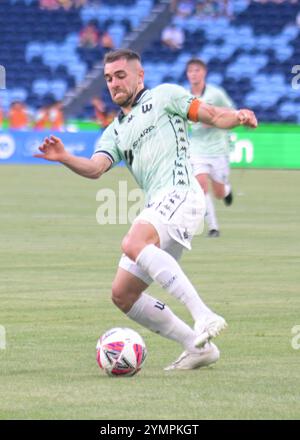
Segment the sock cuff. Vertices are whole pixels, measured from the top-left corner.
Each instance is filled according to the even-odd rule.
[[[145,263],[147,263],[148,259],[152,259],[153,257],[153,252],[155,252],[156,248],[157,247],[153,244],[148,244],[150,245],[146,245],[138,255],[136,258],[136,263],[141,266],[144,266]]]
[[[224,189],[225,197],[226,197],[230,194],[231,190],[231,186],[230,184],[226,184],[224,185]]]

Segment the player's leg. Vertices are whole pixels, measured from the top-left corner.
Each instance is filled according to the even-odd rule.
[[[166,368],[167,370],[180,369],[191,369],[204,367],[216,362],[220,356],[219,350],[214,344],[210,343],[199,349],[194,347],[198,336],[196,332],[174,314],[167,305],[147,294],[145,291],[150,281],[147,274],[143,273],[139,267],[127,257],[123,256],[119,264],[124,267],[119,267],[112,288],[112,301],[131,319],[150,330],[162,336],[175,341],[182,345],[185,351],[176,361]],[[122,268],[127,267],[129,271]]]
[[[178,201],[178,208],[171,216],[175,223],[171,224],[165,223],[165,213],[161,212],[163,206],[168,206],[168,203],[159,203],[160,208],[159,213],[153,208],[144,210],[132,226],[122,243],[122,248],[124,252],[131,260],[136,262],[138,266],[164,289],[173,296],[181,301],[187,307],[196,323],[198,332],[202,333],[206,332],[203,339],[198,338],[197,343],[198,346],[204,345],[206,341],[215,336],[226,326],[225,320],[214,313],[207,307],[198,294],[194,287],[172,255],[164,250],[170,242],[179,241],[177,233],[182,237],[179,224],[181,220],[191,224],[187,236],[191,239],[199,222],[203,217],[204,207],[199,200],[199,194],[194,194],[191,200]],[[201,219],[197,213],[197,203],[202,209]],[[189,247],[188,238],[183,246]]]
[[[207,315],[211,315],[212,311],[206,306],[187,277],[184,273],[176,260],[167,252],[159,247],[160,240],[158,234],[153,225],[149,223],[137,221],[132,226],[130,230],[123,240],[122,245],[123,252],[132,260],[136,262],[138,266],[170,294],[178,299],[186,305],[193,317],[195,321]],[[150,239],[151,235],[153,239],[151,243]]]
[[[219,226],[214,205],[213,201],[208,191],[209,187],[209,177],[207,173],[200,173],[195,176],[200,185],[204,191],[206,203],[206,207],[205,220],[208,226],[208,237],[219,237]]]
[[[193,172],[205,195],[206,205],[205,221],[208,227],[208,237],[219,237],[219,227],[216,215],[214,204],[211,196],[209,192],[209,179],[211,168],[211,158],[197,155],[193,155],[191,158],[191,162],[193,170]]]
[[[141,325],[158,334],[181,344],[184,348],[190,352],[199,353],[199,350],[195,349],[195,341],[198,335],[189,326],[175,315],[167,305],[149,295],[145,291],[149,285],[144,281],[121,267],[119,267],[112,286],[112,299],[115,305],[123,311],[127,316]],[[128,260],[122,257],[122,265],[124,266]],[[139,275],[145,277],[141,272],[138,272],[138,266],[134,269]],[[133,262],[129,261],[131,271]]]
[[[220,156],[214,160],[212,167],[211,174],[210,174],[213,192],[214,192],[214,196],[218,199],[223,199],[224,203],[228,206],[232,204],[233,200],[233,196],[231,186],[229,180],[230,169],[229,164],[229,160],[227,156]]]

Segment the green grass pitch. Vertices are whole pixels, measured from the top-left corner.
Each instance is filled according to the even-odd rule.
[[[300,349],[292,349],[293,334],[291,329],[300,323],[299,269],[300,265],[300,206],[299,201],[300,173],[296,171],[232,170],[232,180],[235,191],[235,204],[229,208],[216,201],[222,236],[218,239],[206,239],[205,234],[194,239],[192,252],[185,252],[182,265],[208,305],[228,319],[229,328],[215,340],[221,351],[221,359],[214,367],[186,372],[164,372],[163,368],[175,359],[182,351],[176,344],[149,332],[128,319],[110,301],[110,288],[120,254],[120,242],[127,229],[126,225],[99,225],[96,221],[96,211],[100,204],[96,199],[96,192],[102,188],[118,189],[118,180],[128,180],[129,189],[135,186],[126,169],[115,169],[96,182],[84,179],[59,166],[1,166],[0,172],[0,325],[6,329],[6,349],[0,349],[0,419],[198,419],[295,419],[300,417],[299,385],[300,381]],[[148,358],[142,371],[134,378],[109,378],[100,371],[95,359],[95,344],[101,333],[114,326],[128,326],[140,332],[148,346]],[[176,313],[192,325],[191,317],[181,304],[153,285],[149,292],[169,304]]]

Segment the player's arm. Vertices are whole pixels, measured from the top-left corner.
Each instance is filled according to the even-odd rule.
[[[109,158],[100,154],[93,155],[91,159],[75,156],[69,153],[65,148],[61,140],[53,135],[44,140],[43,144],[39,147],[40,153],[33,155],[36,157],[51,161],[56,161],[61,163],[76,173],[84,177],[94,179],[98,178],[111,167],[111,162]]]
[[[228,108],[220,107],[209,105],[197,99],[194,99],[191,104],[189,109],[188,116],[189,119],[194,122],[202,122],[208,125],[214,126],[218,128],[229,129],[239,125],[244,125],[252,128],[256,128],[258,124],[255,115],[251,110],[247,109],[236,110]]]

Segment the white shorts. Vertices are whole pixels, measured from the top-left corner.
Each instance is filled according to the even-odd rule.
[[[178,261],[184,248],[191,249],[191,243],[193,236],[203,231],[204,217],[206,211],[205,198],[203,192],[199,185],[199,190],[179,191],[175,189],[163,194],[151,201],[137,217],[133,223],[144,221],[153,225],[158,233],[160,240],[160,248],[166,251]],[[153,280],[133,261],[124,254],[123,254],[119,262],[119,266],[141,279],[147,284],[150,284]]]
[[[225,155],[213,157],[207,157],[196,155],[192,155],[190,160],[192,165],[194,175],[196,176],[200,174],[208,174],[211,178],[213,180],[218,183],[227,184],[229,181],[230,168],[229,161],[229,156]]]

